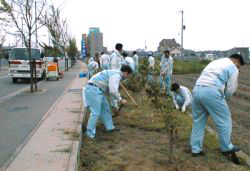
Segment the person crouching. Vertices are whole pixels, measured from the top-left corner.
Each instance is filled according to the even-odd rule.
[[[177,83],[173,83],[172,86],[171,90],[172,92],[173,103],[175,104],[176,109],[181,109],[182,112],[185,112],[187,107],[188,106],[190,105],[192,100],[192,96],[188,88],[187,88],[183,86],[181,86]]]

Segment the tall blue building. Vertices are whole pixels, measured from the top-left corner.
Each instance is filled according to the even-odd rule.
[[[100,54],[103,50],[103,33],[101,33],[99,28],[97,27],[90,27],[89,29],[88,38],[89,52],[91,57],[94,57],[96,52]]]

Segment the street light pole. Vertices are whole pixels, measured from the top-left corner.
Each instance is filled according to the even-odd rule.
[[[181,55],[183,60],[184,60],[184,53],[183,40],[183,32],[184,28],[183,21],[183,13],[184,13],[182,9],[180,12],[182,16],[181,19],[181,49],[182,47],[181,51]]]

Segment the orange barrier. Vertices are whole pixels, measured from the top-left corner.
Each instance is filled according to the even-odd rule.
[[[47,69],[48,67],[48,71],[57,71],[57,64],[55,63],[49,62],[48,65]]]

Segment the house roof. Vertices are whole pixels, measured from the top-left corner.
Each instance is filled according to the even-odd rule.
[[[182,47],[174,47],[169,50],[172,51],[176,49],[181,51],[182,49]]]
[[[158,44],[162,45],[165,44],[163,45],[170,47],[168,48],[173,48],[180,47],[180,44],[177,43],[175,39],[162,39],[162,41]]]

